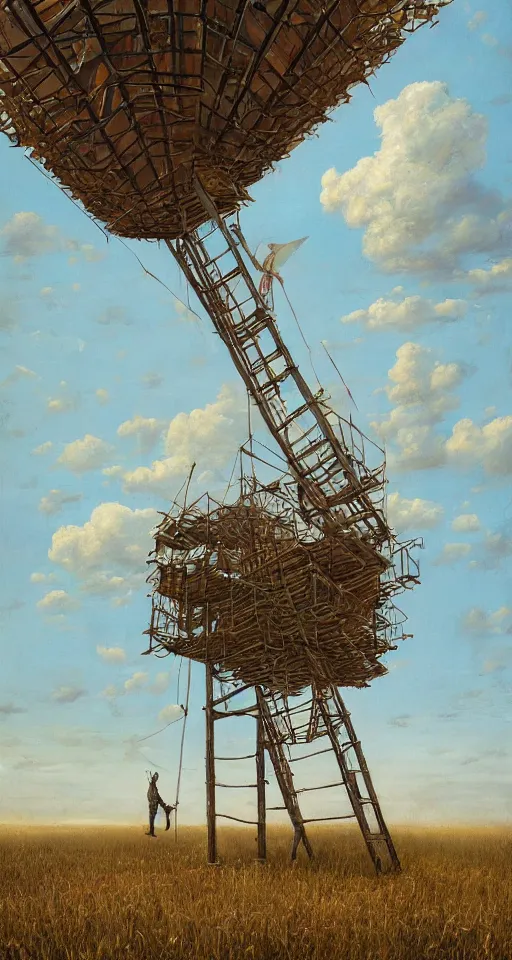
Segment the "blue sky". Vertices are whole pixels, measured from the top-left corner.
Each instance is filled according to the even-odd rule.
[[[512,623],[510,568],[512,552],[512,340],[508,323],[512,282],[512,41],[507,4],[455,4],[441,12],[438,27],[420,30],[379,73],[270,176],[250,190],[255,201],[241,219],[252,248],[263,242],[309,238],[282,272],[321,380],[332,388],[338,410],[387,447],[390,517],[405,537],[423,535],[422,586],[402,600],[413,637],[389,658],[390,674],[367,690],[345,693],[389,822],[504,822],[512,812],[510,762]],[[181,723],[138,745],[135,741],[163,727],[184,695],[185,674],[172,659],[140,658],[151,605],[143,578],[151,528],[197,458],[195,493],[221,490],[247,428],[245,404],[231,362],[203,313],[192,317],[174,296],[188,300],[185,285],[165,247],[109,238],[6,139],[0,143],[0,257],[2,363],[0,392],[2,536],[0,723],[0,817],[5,820],[139,822],[145,818],[145,769],[159,766],[164,797],[173,798]],[[194,664],[180,813],[182,822],[202,822],[204,813],[203,670]],[[314,384],[311,362],[286,302],[278,300],[280,328],[307,379]],[[251,742],[251,725],[232,720],[222,735],[233,754]],[[321,346],[325,339],[358,404],[353,410]],[[315,809],[332,816],[331,797]],[[242,802],[239,796],[223,804],[226,813]],[[163,283],[145,274],[136,257]]]

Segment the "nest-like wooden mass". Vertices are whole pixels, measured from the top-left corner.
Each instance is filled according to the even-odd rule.
[[[404,40],[404,32],[432,18],[445,0],[435,4],[429,0],[265,0],[257,5],[246,0],[0,0],[1,127],[16,144],[33,147],[37,158],[113,233],[126,237],[173,239],[198,227],[206,217],[193,189],[193,176],[198,176],[222,213],[231,211],[247,196],[245,188],[259,180],[271,165],[289,153],[338,103],[349,99],[349,90],[376,70]]]
[[[357,533],[334,529],[315,541],[308,540],[297,527],[293,511],[269,495],[242,498],[233,505],[194,506],[175,517],[167,517],[156,534],[153,611],[150,633],[152,649],[162,649],[203,662],[209,661],[245,683],[259,683],[279,692],[296,693],[314,681],[321,685],[362,686],[386,671],[379,658],[392,647],[393,634],[386,630],[382,607],[388,603],[380,580],[389,563]]]

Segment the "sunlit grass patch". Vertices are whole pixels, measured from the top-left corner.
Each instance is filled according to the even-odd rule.
[[[219,846],[224,866],[215,869],[205,864],[205,832],[199,828],[181,828],[177,845],[172,830],[153,841],[144,836],[143,828],[4,828],[0,829],[0,957],[19,960],[107,960],[124,957],[146,960],[234,960],[241,957],[268,960],[421,960],[427,958],[502,960],[512,957],[512,830],[398,830],[393,832],[404,869],[402,875],[377,879],[359,833],[352,829],[320,828],[310,831],[317,859],[312,863],[301,857],[295,866],[289,865],[290,829],[269,829],[269,864],[255,864],[256,844],[252,830],[228,829],[220,831]]]

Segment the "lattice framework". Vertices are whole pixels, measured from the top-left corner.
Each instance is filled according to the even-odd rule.
[[[285,156],[339,104],[350,99],[350,90],[382,65],[412,30],[433,18],[443,4],[420,0],[267,0],[265,13],[247,0],[3,0],[0,4],[1,128],[14,143],[33,148],[34,154],[86,208],[115,234],[134,238],[172,239],[196,229],[206,219],[192,182],[198,176],[223,213],[233,211],[247,196],[247,187],[259,180],[272,165]]]
[[[396,647],[405,619],[391,601],[394,594],[418,582],[418,567],[409,555],[410,544],[398,544],[388,527],[388,541],[379,552],[369,537],[345,528],[343,513],[333,514],[329,530],[320,533],[302,520],[295,485],[283,478],[268,488],[248,475],[241,478],[239,498],[226,505],[206,495],[188,507],[177,508],[164,518],[156,533],[155,568],[150,578],[154,591],[150,634],[151,646],[207,663],[216,663],[236,681],[263,685],[270,690],[296,694],[314,680],[318,685],[363,686],[387,671],[379,658]]]

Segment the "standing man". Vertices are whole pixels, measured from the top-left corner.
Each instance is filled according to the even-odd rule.
[[[160,805],[166,816],[166,831],[170,828],[170,812],[175,809],[175,806],[165,804],[158,791],[157,783],[159,775],[156,771],[151,777],[147,794],[149,809],[149,830],[145,835],[156,837],[154,830],[154,822]]]

